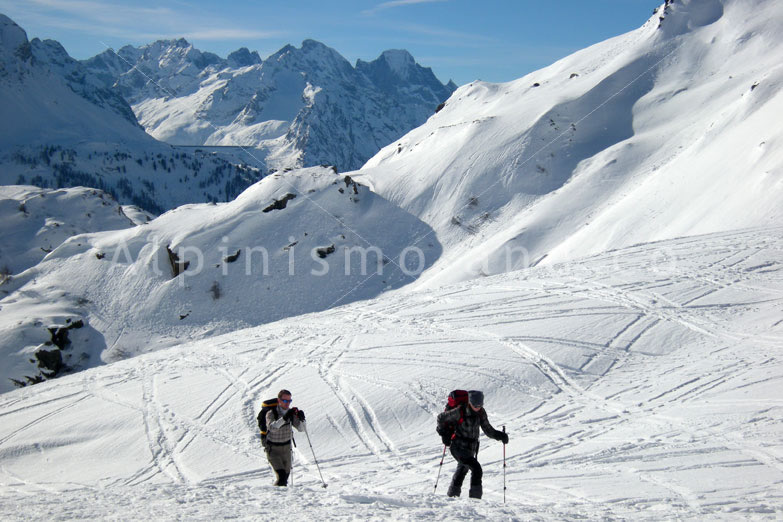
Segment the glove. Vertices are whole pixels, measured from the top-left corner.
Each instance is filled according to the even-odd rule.
[[[451,437],[447,435],[443,435],[441,436],[443,444],[448,447],[451,443]]]
[[[508,444],[509,438],[507,433],[503,432],[501,433],[501,437],[499,440],[504,444]]]
[[[291,408],[283,415],[283,419],[287,421],[287,422],[291,422],[292,421],[296,411],[296,408]]]
[[[301,421],[305,421],[305,415],[303,411],[301,410],[297,410],[297,416],[300,422]]]

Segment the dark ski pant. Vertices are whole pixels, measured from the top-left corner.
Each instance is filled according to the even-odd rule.
[[[287,486],[287,481],[289,477],[291,469],[291,444],[289,443],[282,445],[267,443],[266,453],[268,461],[274,470],[277,477],[276,486]]]
[[[452,447],[450,451],[452,455],[457,461],[458,465],[451,482],[448,492],[448,496],[453,497],[460,497],[462,484],[468,472],[471,472],[470,488],[469,493],[470,498],[482,498],[482,479],[483,471],[481,466],[471,449],[465,448],[456,448]]]

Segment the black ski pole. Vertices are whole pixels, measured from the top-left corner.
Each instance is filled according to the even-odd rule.
[[[306,425],[304,431],[307,437],[309,445],[310,446],[314,461],[318,470],[322,483],[322,487],[325,488],[327,487],[327,483],[324,480],[313,448]]]
[[[506,500],[506,445],[504,441],[503,446],[503,499],[504,505]],[[505,425],[503,425],[502,428],[504,435],[506,431],[505,429]]]
[[[436,492],[439,480],[439,478],[442,468],[445,456],[446,449],[446,445],[444,444],[443,450],[443,454],[440,462],[439,469],[434,489],[434,493]]]

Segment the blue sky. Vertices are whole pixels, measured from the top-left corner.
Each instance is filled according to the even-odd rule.
[[[263,59],[289,43],[299,46],[304,39],[312,38],[334,48],[352,63],[358,59],[373,60],[385,49],[408,49],[420,64],[431,67],[442,82],[452,79],[459,85],[478,79],[494,82],[513,80],[584,47],[641,26],[662,0],[411,0],[224,0],[0,0],[0,12],[12,18],[26,30],[29,36],[59,40],[73,57],[83,60],[104,50],[109,46],[118,48],[126,44],[141,45],[163,38],[185,37],[198,48],[223,56],[240,47],[257,50]]]

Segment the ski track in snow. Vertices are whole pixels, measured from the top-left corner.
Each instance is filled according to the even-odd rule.
[[[5,519],[58,517],[63,518],[253,518],[270,514],[278,496],[294,501],[291,516],[318,514],[319,518],[512,519],[549,518],[693,518],[737,515],[776,518],[783,512],[783,450],[780,445],[783,398],[771,391],[780,388],[783,336],[772,320],[783,304],[783,230],[764,229],[665,242],[678,261],[664,268],[649,263],[660,245],[644,245],[593,257],[569,266],[542,267],[425,292],[399,292],[379,299],[275,323],[136,358],[0,396],[0,484],[0,511]],[[483,437],[480,458],[485,470],[485,500],[446,499],[443,493],[455,466],[447,454],[436,495],[432,491],[442,448],[433,427],[449,388],[475,386],[486,390],[489,419],[498,428],[506,424],[512,440],[507,449],[507,503],[502,505],[500,445]],[[282,383],[293,388],[296,404],[307,411],[309,432],[328,489],[322,489],[307,437],[298,433],[293,488],[276,491],[258,439],[255,416],[262,400],[275,394]],[[111,437],[102,416],[116,416],[137,446],[103,447]],[[57,464],[67,452],[96,456],[86,478]],[[54,468],[50,474],[39,473],[41,458]],[[55,509],[40,496],[62,498]]]

